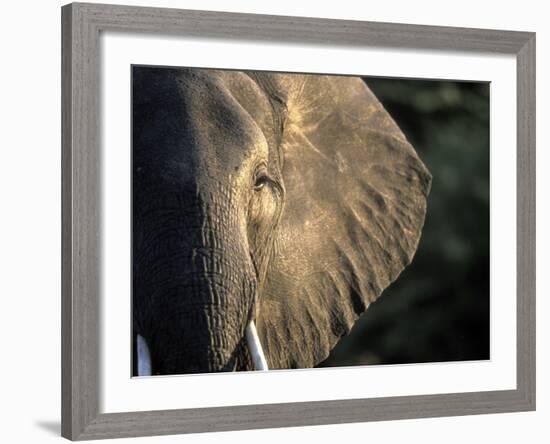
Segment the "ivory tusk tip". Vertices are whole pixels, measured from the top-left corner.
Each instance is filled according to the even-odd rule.
[[[137,358],[138,362],[137,364],[138,376],[152,376],[152,367],[149,347],[146,341],[142,336],[138,334],[136,343],[137,351]]]
[[[269,370],[265,356],[257,332],[254,321],[250,321],[246,329],[246,338],[248,346],[249,351],[253,361],[254,366],[256,370],[265,371]]]

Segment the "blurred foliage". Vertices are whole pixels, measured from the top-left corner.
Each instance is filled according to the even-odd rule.
[[[489,83],[365,78],[367,84],[399,125],[433,175],[433,179],[423,234],[413,262],[355,324],[349,335],[342,339],[322,366],[409,363],[488,359],[490,338],[489,295]]]

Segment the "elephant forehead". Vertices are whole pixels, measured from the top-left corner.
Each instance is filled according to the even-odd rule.
[[[233,178],[248,170],[248,165],[267,158],[268,148],[266,139],[258,123],[236,98],[228,86],[228,82],[218,71],[212,70],[153,68],[134,69],[133,111],[134,115],[134,164],[136,168],[154,174],[172,182],[195,178],[199,175],[215,177],[218,181],[225,176]]]
[[[183,119],[188,135],[188,143],[185,150],[201,168],[214,169],[219,173],[226,171],[239,171],[249,160],[267,156],[267,142],[257,122],[241,104],[229,88],[227,80],[216,71],[184,71],[181,75],[179,85],[182,99],[184,103],[184,114]]]

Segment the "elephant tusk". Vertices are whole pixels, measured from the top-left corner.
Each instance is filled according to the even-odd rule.
[[[142,336],[138,334],[137,337],[137,358],[138,362],[137,364],[138,376],[152,376],[152,369],[150,351],[146,341]]]
[[[254,366],[256,370],[266,371],[269,370],[267,363],[256,329],[254,321],[250,321],[246,328],[246,338],[248,346],[249,351],[253,361]]]

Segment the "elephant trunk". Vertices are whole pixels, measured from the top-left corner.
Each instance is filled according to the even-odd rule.
[[[245,329],[251,318],[256,288],[256,276],[247,251],[243,247],[237,217],[228,201],[217,205],[211,201],[206,201],[195,193],[173,194],[165,197],[154,209],[147,209],[138,220],[142,221],[141,226],[135,228],[134,316],[137,320],[139,333],[146,338],[150,348],[153,374],[178,374],[228,371],[251,368],[250,357],[246,348]]]

